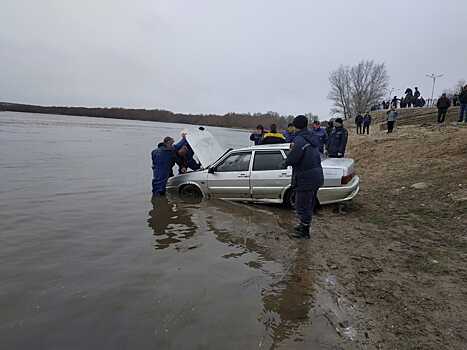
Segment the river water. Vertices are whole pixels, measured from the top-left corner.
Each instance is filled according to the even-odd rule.
[[[317,310],[320,291],[316,287],[317,276],[310,265],[307,247],[284,237],[292,222],[292,212],[277,207],[249,205],[219,201],[204,201],[198,204],[186,203],[174,196],[151,202],[151,175],[150,152],[163,137],[168,135],[178,139],[184,125],[122,120],[1,112],[0,117],[0,339],[3,349],[273,349],[335,349],[337,341],[334,332]],[[248,145],[248,133],[220,128],[210,128],[225,148]]]

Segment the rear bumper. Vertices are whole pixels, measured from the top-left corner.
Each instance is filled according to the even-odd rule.
[[[323,187],[319,189],[318,193],[318,197],[320,204],[327,204],[345,202],[350,200],[354,198],[358,194],[360,181],[359,177],[355,176],[350,183],[346,185],[337,187]]]

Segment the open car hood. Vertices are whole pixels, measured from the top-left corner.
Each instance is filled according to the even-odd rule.
[[[206,168],[216,161],[225,151],[211,133],[205,128],[192,127],[194,128],[187,128],[181,132],[186,133],[186,138],[189,144],[193,150],[196,156],[201,163],[202,168]]]

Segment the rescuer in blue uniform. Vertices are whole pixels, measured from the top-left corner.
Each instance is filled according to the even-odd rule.
[[[303,115],[299,115],[294,119],[293,124],[297,131],[292,148],[285,162],[287,166],[292,166],[293,170],[292,175],[292,188],[295,193],[295,209],[299,220],[299,224],[296,228],[292,237],[310,239],[310,227],[312,219],[312,212],[317,200],[317,192],[324,182],[323,170],[321,164],[321,159],[319,151],[320,143],[319,137],[313,135],[308,128],[308,119]]]
[[[166,192],[166,185],[169,178],[174,175],[172,169],[175,164],[176,156],[176,151],[174,145],[174,139],[170,137],[165,137],[162,143],[159,143],[157,148],[153,150],[151,154],[152,162],[153,175],[152,186],[152,192],[154,196],[164,196]]]

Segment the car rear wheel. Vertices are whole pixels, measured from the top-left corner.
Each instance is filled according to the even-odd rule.
[[[202,193],[198,187],[194,185],[189,184],[181,187],[179,191],[181,198],[185,200],[194,201],[201,201],[202,197],[203,197]]]

